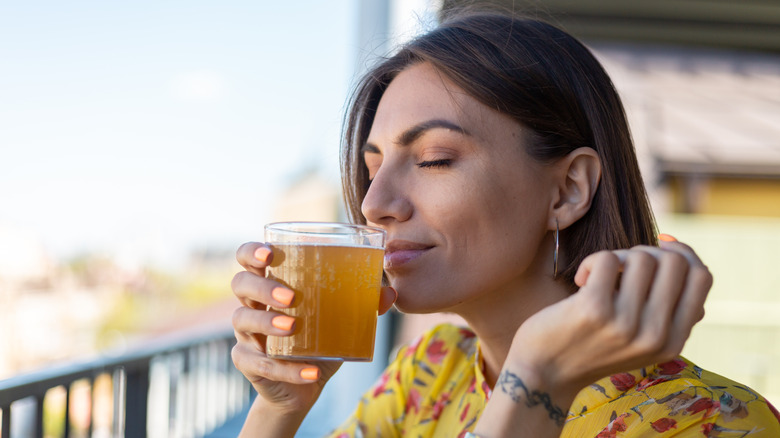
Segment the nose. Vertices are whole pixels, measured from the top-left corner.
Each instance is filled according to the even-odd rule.
[[[394,173],[390,167],[380,167],[369,187],[361,205],[361,211],[369,223],[380,225],[387,225],[393,221],[403,222],[412,217],[413,206],[408,196],[404,179],[401,175]]]

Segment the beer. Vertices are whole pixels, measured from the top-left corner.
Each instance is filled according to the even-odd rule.
[[[266,347],[268,356],[289,359],[329,359],[363,361],[372,361],[381,283],[384,249],[370,246],[346,246],[312,243],[271,243],[273,254],[272,264],[267,268],[267,276],[295,291],[295,299],[289,308],[275,310],[297,318],[293,336],[267,336]]]

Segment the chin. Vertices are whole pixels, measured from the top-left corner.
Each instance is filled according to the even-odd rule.
[[[406,314],[426,314],[444,312],[449,308],[448,303],[444,303],[432,301],[430,299],[433,294],[427,295],[422,295],[409,292],[409,289],[396,289],[398,292],[398,297],[394,305],[395,308],[399,311]],[[415,290],[427,290],[423,288]]]
[[[410,314],[419,313],[426,313],[419,311],[419,306],[416,306],[406,300],[402,300],[399,293],[399,297],[396,301],[394,305],[395,308],[402,313]]]

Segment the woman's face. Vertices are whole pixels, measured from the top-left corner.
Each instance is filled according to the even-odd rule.
[[[497,298],[534,284],[534,280],[552,273],[552,245],[542,244],[548,232],[555,184],[544,166],[535,162],[525,152],[525,127],[478,102],[442,76],[428,63],[409,66],[393,80],[382,97],[363,152],[372,182],[362,205],[362,211],[370,225],[385,229],[388,234],[385,267],[388,278],[399,295],[396,305],[404,312],[457,311],[475,298],[491,296]]]

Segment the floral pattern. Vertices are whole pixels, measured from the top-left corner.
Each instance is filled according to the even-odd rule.
[[[682,357],[665,363],[607,377],[582,390],[572,404],[561,436],[608,438],[631,437],[687,437],[714,438],[747,437],[751,438],[780,437],[780,413],[765,399],[748,387],[702,369]],[[399,351],[396,360],[388,366],[375,385],[365,393],[351,417],[329,436],[339,438],[368,437],[461,437],[473,429],[492,392],[482,372],[478,339],[470,330],[446,324],[438,326]]]

